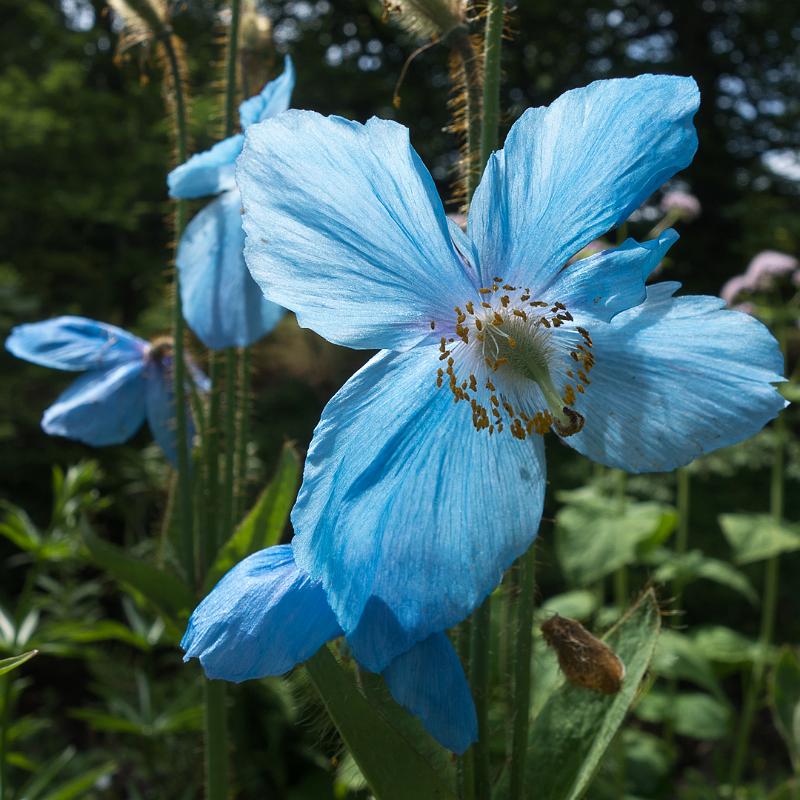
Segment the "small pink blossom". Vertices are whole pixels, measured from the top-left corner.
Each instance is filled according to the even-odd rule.
[[[695,220],[701,213],[701,205],[698,199],[693,195],[687,192],[678,190],[673,190],[664,194],[661,200],[660,207],[663,212],[680,212],[681,217],[687,221]]]
[[[746,274],[742,274],[729,279],[723,286],[720,293],[720,297],[725,301],[727,305],[731,306],[738,295],[743,291],[747,291],[753,289]]]
[[[757,254],[751,261],[745,274],[753,289],[767,289],[773,285],[774,278],[795,272],[800,264],[797,259],[788,254],[771,250],[766,250]]]

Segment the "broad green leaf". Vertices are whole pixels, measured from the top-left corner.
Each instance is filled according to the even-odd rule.
[[[226,572],[250,554],[278,543],[285,526],[297,492],[301,471],[300,459],[292,443],[287,441],[283,448],[275,474],[270,482],[260,495],[254,506],[220,550],[206,578],[206,592],[210,590]]]
[[[665,553],[665,561],[654,571],[653,578],[657,583],[669,583],[676,580],[685,585],[699,579],[706,579],[727,587],[741,594],[752,603],[757,605],[758,597],[751,583],[743,573],[727,562],[707,557],[697,549],[683,554]]]
[[[97,767],[90,769],[71,779],[44,795],[41,800],[76,800],[86,797],[88,792],[103,778],[113,773],[116,769],[116,765],[112,762],[108,762]]]
[[[316,687],[329,714],[364,777],[379,800],[454,800],[454,793],[446,778],[440,775],[417,748],[414,740],[408,738],[390,724],[372,703],[361,694],[354,679],[336,660],[328,648],[324,646],[306,665],[309,676]]]
[[[694,630],[689,634],[699,652],[712,662],[734,665],[742,665],[754,662],[762,656],[768,661],[772,660],[774,653],[774,648],[766,648],[756,641],[747,637],[735,630],[722,626],[705,626]]]
[[[724,700],[724,694],[717,679],[712,665],[691,639],[686,635],[673,630],[663,630],[653,656],[652,669],[657,675],[673,679],[689,681],[709,691],[720,699]]]
[[[32,650],[25,653],[12,657],[0,660],[0,675],[5,674],[17,668],[38,654],[38,650]]]
[[[653,689],[637,704],[636,715],[642,720],[652,723],[670,723],[675,732],[681,735],[702,740],[721,740],[729,733],[731,724],[731,709],[726,702],[705,693],[679,693],[675,695],[663,690]]]
[[[546,599],[537,613],[537,618],[546,619],[556,614],[579,620],[586,620],[596,611],[598,604],[598,597],[596,593],[586,590],[574,590]]]
[[[559,511],[556,518],[556,553],[568,580],[574,585],[585,586],[600,579],[622,567],[633,563],[666,539],[674,529],[678,518],[673,509],[654,502],[628,502],[622,511],[615,500],[588,492],[583,493],[573,492],[568,494],[570,502]]]
[[[800,661],[795,650],[785,646],[780,654],[771,675],[770,684],[770,702],[776,726],[786,742],[792,761],[796,766],[800,765]]]
[[[800,525],[776,522],[771,516],[764,514],[724,514],[719,516],[719,522],[725,536],[734,553],[734,561],[739,564],[746,564],[766,559],[778,554],[800,549]]]
[[[626,666],[626,673],[621,690],[616,695],[603,695],[565,683],[553,693],[532,725],[529,740],[529,751],[526,773],[527,785],[535,796],[554,800],[572,800],[583,796],[604,754],[614,738],[636,696],[640,684],[654,652],[660,628],[660,614],[653,590],[645,593],[636,604],[604,638]]]
[[[119,581],[129,584],[143,595],[165,614],[176,620],[183,611],[193,608],[194,598],[190,589],[173,574],[161,570],[137,558],[130,556],[121,548],[99,538],[88,530],[84,530],[83,539],[94,561]]]

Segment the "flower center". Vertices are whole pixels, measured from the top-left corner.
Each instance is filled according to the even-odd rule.
[[[504,284],[501,278],[496,278],[490,287],[478,289],[481,298],[454,309],[456,315],[451,337],[443,336],[440,341],[440,361],[447,362],[437,370],[437,387],[447,383],[456,403],[464,401],[471,405],[473,426],[479,431],[502,432],[507,426],[515,438],[523,439],[535,433],[543,436],[552,426],[562,436],[574,435],[584,427],[584,417],[573,408],[578,394],[583,394],[590,383],[589,374],[595,363],[590,332],[576,324],[565,304],[533,299],[529,289]]]

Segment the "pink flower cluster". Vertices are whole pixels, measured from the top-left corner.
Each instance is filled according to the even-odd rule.
[[[766,250],[759,253],[752,259],[745,272],[730,279],[723,285],[720,295],[730,307],[742,292],[752,292],[771,288],[774,284],[776,278],[791,275],[792,281],[796,286],[800,286],[800,262],[794,257],[788,254],[772,250]],[[741,306],[740,310],[749,310]]]
[[[691,221],[697,218],[701,212],[701,205],[698,199],[693,195],[687,192],[679,190],[672,190],[665,193],[662,198],[660,203],[660,207],[663,212],[667,213],[671,212],[679,214],[681,218],[687,221]]]

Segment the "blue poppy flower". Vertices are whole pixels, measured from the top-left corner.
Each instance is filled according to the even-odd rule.
[[[119,444],[133,437],[146,418],[153,435],[169,461],[175,464],[177,459],[172,368],[171,341],[166,339],[149,343],[115,326],[76,316],[63,316],[40,322],[15,326],[5,343],[6,349],[18,358],[50,368],[85,373],[69,386],[44,413],[41,426],[46,433],[73,439],[95,446]],[[207,378],[190,363],[192,378],[200,390],[209,389]]]
[[[565,266],[575,253],[619,224],[667,179],[690,163],[698,144],[692,121],[700,100],[692,78],[645,75],[634,79],[601,81],[564,94],[549,107],[530,109],[514,124],[502,149],[492,155],[471,204],[467,234],[448,222],[431,176],[410,144],[407,128],[375,118],[364,124],[295,110],[249,128],[236,178],[243,198],[247,265],[269,299],[295,312],[299,322],[333,342],[357,348],[384,348],[330,400],[314,433],[292,519],[296,565],[324,587],[328,603],[359,661],[379,672],[414,644],[463,620],[482,601],[537,534],[545,489],[544,433],[553,430],[565,444],[604,464],[634,472],[671,470],[705,453],[750,437],[785,406],[773,384],[782,380],[782,355],[768,330],[753,318],[726,310],[716,297],[674,297],[678,283],[644,284],[677,236],[671,229],[651,242],[632,241]]]
[[[243,134],[237,134],[218,143],[207,151],[195,155],[172,171],[167,178],[170,197],[186,199],[219,195],[193,218],[182,235],[178,248],[176,262],[179,271],[182,308],[188,324],[204,344],[211,349],[248,346],[271,331],[284,313],[282,308],[266,299],[248,272],[243,258],[244,236],[241,219],[241,200],[234,181],[234,164],[243,144]],[[265,86],[259,94],[243,102],[238,109],[242,128],[282,113],[289,107],[295,76],[292,60],[287,55],[283,73]]]
[[[196,656],[209,678],[237,682],[267,676],[281,675],[309,658],[328,641],[343,635],[319,582],[313,581],[296,566],[291,545],[278,545],[251,555],[227,573],[193,613],[181,643],[187,661]],[[431,734],[448,749],[461,754],[477,737],[477,721],[469,687],[458,657],[445,634],[435,633],[396,658],[382,670],[386,684],[395,700],[419,718]]]

